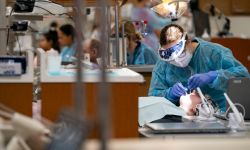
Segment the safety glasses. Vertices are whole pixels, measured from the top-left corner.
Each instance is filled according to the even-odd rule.
[[[186,33],[184,33],[183,36],[177,44],[171,47],[166,49],[160,48],[158,51],[160,58],[165,61],[171,61],[175,59],[181,55],[182,54],[185,47],[186,39],[185,41]]]

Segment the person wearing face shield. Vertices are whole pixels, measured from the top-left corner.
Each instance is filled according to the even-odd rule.
[[[170,24],[163,28],[160,35],[160,42],[161,48],[157,51],[161,59],[155,66],[152,73],[151,83],[148,95],[151,96],[162,96],[179,106],[179,100],[181,96],[186,95],[188,91],[192,91],[199,87],[200,87],[203,93],[209,95],[219,107],[221,111],[225,111],[226,107],[226,101],[223,95],[227,88],[227,83],[230,78],[237,77],[250,77],[248,71],[239,61],[235,59],[230,49],[218,44],[205,41],[199,38],[189,39],[183,28],[178,25]]]

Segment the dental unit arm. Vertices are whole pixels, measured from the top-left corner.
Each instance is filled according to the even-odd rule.
[[[244,129],[244,119],[242,115],[236,107],[234,103],[232,101],[227,94],[228,93],[224,93],[224,95],[227,101],[233,112],[230,119],[230,116],[229,119],[229,126],[232,128],[240,129]]]
[[[46,142],[49,138],[50,134],[50,130],[47,128],[41,123],[40,122],[29,117],[16,112],[1,104],[0,105],[0,116],[10,121],[10,123],[13,127],[16,132],[16,136],[15,134],[7,145],[6,150],[16,150],[23,149],[28,150],[29,148],[30,147],[26,144],[26,140],[36,137],[41,137],[43,141],[44,139]]]
[[[208,105],[208,101],[207,100],[203,94],[200,88],[198,86],[197,91],[201,99],[202,105],[203,103],[203,107],[204,109],[206,114],[209,114],[209,117],[211,113],[212,113]]]

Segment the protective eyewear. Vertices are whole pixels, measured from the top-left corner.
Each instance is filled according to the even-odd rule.
[[[180,56],[183,52],[185,47],[186,39],[185,41],[186,33],[184,33],[183,36],[177,44],[171,47],[166,49],[160,48],[158,51],[160,58],[165,61],[171,61],[175,59]]]

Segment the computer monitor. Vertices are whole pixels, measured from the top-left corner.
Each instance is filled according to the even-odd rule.
[[[230,98],[233,102],[234,103],[239,103],[244,106],[246,113],[244,119],[246,120],[250,120],[250,86],[250,78],[233,78],[229,80],[228,84],[228,88],[227,93]],[[227,103],[227,108],[229,107]]]

